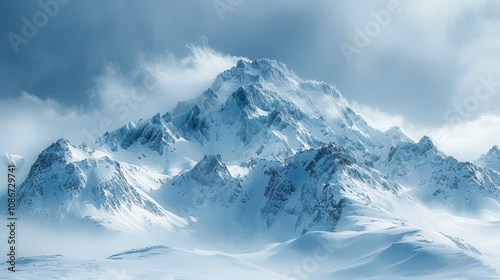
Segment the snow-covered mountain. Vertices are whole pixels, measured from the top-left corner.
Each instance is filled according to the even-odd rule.
[[[319,82],[302,80],[283,64],[267,59],[261,59],[250,62],[241,59],[235,67],[219,75],[211,87],[200,96],[192,100],[179,103],[173,111],[162,115],[158,114],[149,120],[141,120],[104,135],[98,142],[101,148],[114,152],[121,150],[130,151],[135,156],[143,154],[148,156],[152,151],[159,156],[166,154],[171,161],[167,166],[173,165],[172,161],[181,160],[186,156],[197,162],[207,154],[219,154],[228,162],[240,162],[254,158],[283,160],[299,151],[319,147],[330,142],[335,142],[347,147],[360,157],[375,161],[386,155],[392,145],[411,140],[396,128],[384,133],[372,128],[350,108],[345,98],[332,86]]]
[[[442,208],[461,215],[471,216],[476,215],[482,210],[498,212],[500,208],[500,174],[494,171],[480,167],[468,162],[461,162],[440,152],[428,137],[424,137],[417,143],[402,143],[392,148],[382,170],[388,177],[410,188],[413,196],[432,208]]]
[[[95,228],[104,227],[115,230],[123,230],[147,228],[151,226],[160,226],[168,229],[183,226],[186,222],[176,215],[168,212],[159,205],[142,189],[146,186],[138,184],[136,178],[147,176],[147,172],[139,170],[133,170],[124,165],[113,160],[105,154],[88,147],[84,144],[78,147],[71,144],[66,140],[60,139],[41,153],[33,165],[25,182],[19,187],[18,196],[18,212],[27,216],[39,218],[59,223],[78,224],[88,224]],[[127,178],[134,178],[131,183]]]
[[[495,146],[490,149],[486,154],[482,155],[479,159],[475,161],[475,164],[482,167],[492,169],[498,172],[500,172],[500,151],[499,147],[495,145]]]
[[[383,132],[369,126],[335,87],[321,82],[303,80],[281,63],[266,58],[252,61],[241,60],[232,68],[220,74],[210,88],[194,99],[181,102],[170,112],[163,112],[105,133],[96,143],[75,145],[62,138],[42,152],[18,190],[18,212],[23,216],[56,225],[127,232],[138,230],[175,233],[205,249],[232,251],[231,258],[257,265],[262,273],[285,275],[291,279],[367,278],[374,273],[381,272],[380,278],[400,278],[430,274],[435,278],[468,276],[489,279],[498,276],[500,252],[495,233],[500,229],[500,193],[499,152],[497,146],[474,164],[459,161],[440,152],[427,136],[415,143],[396,126]],[[310,258],[316,262],[316,269],[303,275],[286,271],[290,264],[301,265]],[[350,252],[341,258],[330,252],[320,262],[313,247],[319,243],[340,252]],[[447,267],[435,265],[450,262],[462,265]],[[184,257],[191,254],[175,248]],[[457,267],[465,270],[461,272],[449,272]],[[429,264],[424,270],[418,263]],[[232,279],[218,275],[215,279]],[[161,254],[168,254],[160,247]]]

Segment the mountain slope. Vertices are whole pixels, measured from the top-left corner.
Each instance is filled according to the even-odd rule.
[[[32,168],[25,182],[19,187],[18,196],[18,213],[33,217],[44,218],[60,223],[84,223],[97,228],[102,227],[121,230],[130,229],[139,229],[143,227],[158,226],[170,229],[184,225],[184,220],[162,208],[143,191],[127,181],[124,169],[120,163],[112,160],[101,152],[91,149],[86,146],[77,147],[72,145],[64,139],[60,139],[41,153]]]
[[[475,215],[482,210],[497,212],[500,208],[500,174],[491,170],[476,166],[471,163],[459,161],[451,157],[447,157],[437,149],[428,137],[424,137],[417,143],[404,143],[392,148],[383,168],[384,173],[393,179],[411,188],[411,193],[422,202],[433,208],[441,208],[449,210],[460,215]]]

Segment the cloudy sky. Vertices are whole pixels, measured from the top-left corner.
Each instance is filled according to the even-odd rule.
[[[0,142],[0,151],[30,156],[61,136],[76,142],[92,139],[96,126],[115,128],[127,122],[168,110],[178,101],[200,94],[218,73],[232,66],[238,57],[257,58],[266,57],[282,61],[303,78],[321,80],[336,85],[359,113],[372,125],[383,130],[398,124],[415,140],[425,134],[430,135],[443,151],[462,160],[473,160],[500,141],[500,5],[497,1],[437,1],[379,0],[375,1],[269,0],[152,0],[146,1],[116,0],[39,0],[28,1],[0,0],[0,67],[0,126],[3,130]],[[128,104],[123,110],[112,110],[122,104]]]

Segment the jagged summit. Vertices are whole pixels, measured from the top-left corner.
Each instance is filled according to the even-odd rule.
[[[76,151],[76,147],[71,144],[67,139],[60,138],[43,151],[41,153],[38,157],[33,166],[34,167],[45,168],[53,164],[60,163],[62,164],[74,161],[77,158],[83,158],[85,157]]]
[[[499,146],[495,145],[487,152],[489,153],[484,154],[478,159],[474,162],[475,164],[480,166],[483,167],[495,170],[495,171],[500,172],[500,151]]]
[[[416,144],[421,147],[423,151],[434,150],[432,149],[437,149],[430,137],[427,136],[423,136],[419,142]]]
[[[223,91],[225,85],[226,87],[228,82],[235,81],[244,86],[253,85],[259,88],[268,88],[272,90],[278,88],[286,89],[297,92],[304,91],[316,91],[331,95],[339,100],[346,101],[337,89],[327,83],[309,80],[309,81],[304,80],[299,77],[283,63],[270,59],[264,58],[262,59],[256,59],[252,61],[244,60],[239,60],[235,67],[225,71],[216,78],[211,88],[214,92]]]
[[[410,142],[403,142],[391,148],[388,157],[387,162],[397,165],[403,162],[409,161],[416,158],[424,158],[445,157],[437,148],[432,141],[428,136],[423,136],[420,141],[416,143]]]
[[[393,126],[391,127],[384,132],[389,133],[396,134],[403,133],[402,129],[398,126]]]
[[[185,158],[177,151],[187,148],[186,141],[197,158],[190,158],[197,163],[206,154],[221,154],[228,162],[258,158],[282,160],[297,152],[318,147],[331,142],[342,144],[358,155],[362,155],[366,160],[375,161],[386,155],[391,147],[403,142],[412,142],[400,129],[394,129],[384,133],[372,128],[350,108],[348,102],[335,87],[322,82],[303,80],[281,63],[268,59],[257,59],[253,61],[241,60],[232,68],[220,74],[209,89],[196,98],[178,103],[171,113],[157,114],[151,119],[131,123],[113,132],[107,133],[97,141],[102,148],[120,154],[123,149],[132,154],[140,154],[139,158],[151,157],[150,150],[162,158],[168,156],[175,161]],[[172,170],[169,160],[165,169]]]
[[[284,64],[271,59],[258,59],[251,61],[241,59],[237,62],[236,66],[219,74],[214,81],[211,87],[205,91],[202,95],[192,100],[179,102],[172,112],[174,116],[181,114],[185,112],[196,105],[205,112],[219,109],[224,103],[230,95],[242,89],[246,89],[255,94],[271,94],[280,99],[288,101],[296,101],[300,99],[307,99],[307,96],[314,92],[330,95],[339,103],[346,106],[346,101],[334,87],[323,82],[311,81],[305,81],[300,78]],[[308,98],[314,98],[314,94]]]
[[[291,75],[296,76],[294,72],[288,68],[285,64],[272,59],[266,58],[258,58],[260,59],[250,60],[242,59],[238,60],[234,68],[249,71],[258,71],[264,73],[273,70],[277,70]]]
[[[230,177],[231,177],[226,165],[222,163],[222,159],[220,155],[211,155],[209,156],[205,156],[201,161],[197,163],[191,171],[193,179],[197,182],[203,185],[208,185],[212,183],[223,181]]]
[[[489,150],[488,154],[496,154],[500,153],[500,150],[498,146],[496,145],[495,145]]]
[[[403,142],[412,143],[413,143],[413,139],[412,141],[402,130],[399,126],[393,126],[384,132],[384,133],[388,138],[392,140],[393,145],[396,145]]]
[[[473,164],[459,161],[453,157],[447,156],[438,150],[429,137],[425,136],[417,143],[402,143],[392,148],[384,164],[380,169],[390,178],[403,185],[410,186],[415,197],[426,203],[455,212],[471,215],[484,207],[484,202],[490,199],[498,200],[500,187],[500,176]]]
[[[392,126],[391,128],[387,129],[384,133],[393,137],[407,137],[400,127],[398,126]]]

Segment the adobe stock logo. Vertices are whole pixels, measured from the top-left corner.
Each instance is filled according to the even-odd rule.
[[[314,252],[309,256],[304,258],[302,262],[298,265],[294,265],[287,271],[282,275],[282,280],[286,280],[297,279],[295,280],[304,279],[311,279],[312,274],[317,271],[322,263],[324,263],[332,257],[335,253],[335,248],[332,247],[332,244],[328,244],[326,240],[322,239],[319,235],[316,240],[318,244],[315,248]]]
[[[369,46],[373,39],[379,35],[382,31],[382,29],[387,27],[392,22],[393,16],[401,13],[404,9],[399,0],[390,0],[387,5],[387,9],[381,10],[377,12],[372,10],[370,13],[374,19],[366,23],[363,29],[356,26],[354,29],[355,33],[353,43],[355,45],[344,42],[340,43],[339,46],[342,52],[348,63],[352,62],[352,56],[356,54],[356,55],[361,53],[361,50]]]
[[[244,1],[242,0],[216,0],[213,2],[213,6],[219,17],[222,22],[224,19],[224,15],[226,12],[230,12],[232,11]]]
[[[117,119],[121,122],[125,121],[136,108],[138,108],[139,104],[146,100],[148,95],[161,86],[155,77],[148,73],[143,77],[142,84],[133,89],[129,92],[124,92],[113,100],[110,105],[110,111],[113,113],[112,116],[101,118],[96,128],[89,131],[85,129],[81,132],[90,143],[95,143],[104,134],[113,128]]]
[[[8,32],[7,37],[15,53],[19,53],[19,46],[22,44],[27,44],[29,40],[35,37],[38,33],[39,29],[44,27],[49,23],[49,18],[53,18],[59,13],[60,9],[60,5],[64,5],[70,2],[70,0],[40,0],[38,3],[41,9],[35,12],[29,20],[27,17],[22,17],[21,20],[23,24],[20,35],[13,32]]]
[[[466,96],[461,103],[455,103],[453,107],[445,112],[443,115],[443,119],[448,123],[452,124],[456,124],[465,121],[472,116],[470,115],[479,109],[482,102],[486,102],[495,92],[496,94],[496,88],[500,88],[500,82],[494,82],[491,73],[486,79],[483,75],[478,77],[478,84],[475,89],[473,94]]]
[[[450,127],[456,125],[466,122],[473,117],[473,113],[477,112],[480,108],[481,104],[485,103],[496,94],[500,88],[500,82],[493,80],[493,77],[490,73],[487,77],[483,76],[478,76],[478,82],[472,94],[472,92],[463,99],[462,102],[455,103],[454,105],[444,112],[443,117],[446,126]],[[445,143],[449,137],[445,129],[441,129],[434,138],[435,138],[437,143]]]

